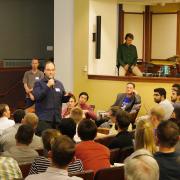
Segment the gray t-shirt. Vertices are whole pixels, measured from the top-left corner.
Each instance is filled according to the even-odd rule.
[[[28,87],[29,89],[30,87],[30,89],[34,87],[35,80],[36,81],[42,79],[44,77],[44,73],[43,72],[39,70],[35,73],[32,72],[32,70],[28,70],[30,71],[26,71],[23,78],[23,83],[25,84],[26,83]]]

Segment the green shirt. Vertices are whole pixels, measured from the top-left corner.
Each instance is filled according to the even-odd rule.
[[[137,62],[137,56],[138,58],[137,53],[136,46],[132,45],[126,45],[126,43],[123,44],[118,47],[117,59],[117,63],[116,65],[117,67],[121,66],[125,66],[127,64],[131,66],[131,65],[135,65]]]

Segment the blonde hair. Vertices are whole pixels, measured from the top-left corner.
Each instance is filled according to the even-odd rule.
[[[39,120],[38,116],[34,113],[28,113],[24,116],[23,123],[24,124],[26,124],[32,126],[32,127],[34,130],[37,126]]]
[[[141,149],[143,148],[148,150],[152,153],[155,153],[157,150],[155,143],[155,139],[153,126],[149,120],[150,119],[146,119],[138,121],[135,133],[135,150]]]
[[[151,108],[150,112],[150,116],[151,116],[155,115],[157,118],[159,122],[163,120],[165,115],[165,112],[163,108],[161,107],[163,106],[157,105],[155,107]]]
[[[81,108],[77,107],[76,107],[72,108],[72,109],[70,113],[70,117],[77,123],[79,123],[83,118],[83,110],[82,112]]]

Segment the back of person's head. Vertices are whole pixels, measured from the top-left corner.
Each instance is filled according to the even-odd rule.
[[[87,119],[85,119],[81,121],[78,126],[78,136],[79,136],[81,140],[86,141],[90,140],[94,140],[95,136],[96,138],[97,132],[97,127],[95,123],[91,120]]]
[[[63,118],[60,123],[59,125],[59,129],[62,135],[66,135],[72,139],[73,139],[75,134],[76,134],[76,122],[71,118]]]
[[[168,120],[166,121],[162,121],[157,128],[157,134],[158,144],[163,147],[170,148],[174,147],[178,141],[179,139],[179,127],[173,122]]]
[[[164,96],[165,100],[166,98],[166,90],[163,88],[156,88],[155,87],[154,92],[156,92],[160,94],[160,96]]]
[[[110,111],[110,115],[114,117],[115,117],[117,112],[120,108],[119,106],[113,106],[109,109]]]
[[[152,156],[151,153],[144,149],[141,149],[136,151],[127,158],[126,158],[124,162],[125,164],[124,170],[125,168],[125,179],[128,180],[159,180],[159,167],[156,161]]]
[[[79,98],[83,95],[87,97],[87,102],[89,98],[89,96],[87,92],[82,92],[79,94]]]
[[[128,37],[129,38],[133,40],[134,39],[134,35],[131,33],[127,33],[125,36],[125,41]]]
[[[165,113],[165,112],[162,106],[158,105],[154,106],[152,109],[151,107],[150,113],[150,117],[154,116],[158,119],[156,120],[159,120],[159,122],[164,119]]]
[[[176,91],[180,91],[180,84],[173,84],[172,86],[172,90]]]
[[[83,113],[82,109],[78,107],[74,107],[74,109],[73,107],[70,113],[70,117],[77,123],[79,123],[83,118]]]
[[[3,117],[5,112],[6,112],[6,107],[9,105],[5,104],[0,104],[0,117]]]
[[[130,119],[129,113],[125,111],[121,110],[118,110],[116,114],[116,125],[117,125],[119,129],[123,130],[127,130],[129,125],[130,125],[131,120]]]
[[[16,124],[17,123],[21,123],[21,122],[25,115],[25,111],[22,109],[17,109],[13,114],[13,118]]]
[[[33,127],[33,129],[37,129],[36,128],[38,124],[39,119],[37,115],[34,113],[27,113],[24,117],[23,122],[21,123],[26,124],[27,124]]]
[[[143,148],[148,150],[149,152],[154,153],[156,152],[155,138],[154,134],[154,130],[152,124],[149,120],[150,119],[145,119],[143,120],[139,120],[137,123],[135,134],[135,149],[138,150],[136,149],[141,149]]]
[[[52,155],[52,160],[53,164],[56,164],[54,165],[60,168],[66,168],[71,161],[73,160],[75,152],[75,145],[73,141],[68,137],[64,135],[62,135],[56,139],[55,140],[53,144],[51,149]]]
[[[22,125],[19,127],[17,132],[15,136],[16,141],[21,144],[29,145],[32,141],[34,133],[34,128],[33,130],[32,126],[28,125],[24,125],[26,124]]]
[[[43,145],[45,150],[50,151],[51,149],[51,144],[53,140],[54,142],[54,138],[55,139],[61,135],[61,134],[58,130],[54,129],[47,129],[43,131],[42,134],[42,139]]]

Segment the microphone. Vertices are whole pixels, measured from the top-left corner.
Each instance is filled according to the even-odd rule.
[[[53,88],[54,90],[55,86],[55,81],[53,77],[49,77],[49,82],[51,79],[51,84],[53,81],[53,85],[52,83],[51,88]]]

